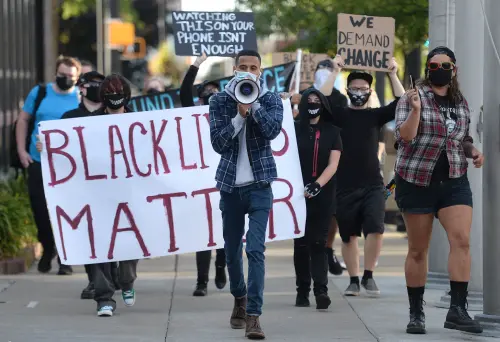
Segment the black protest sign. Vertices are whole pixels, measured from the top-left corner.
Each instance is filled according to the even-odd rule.
[[[174,35],[175,33],[175,51],[177,56],[198,56],[204,53],[208,56],[234,56],[240,51],[246,49],[257,50],[257,44],[256,33],[254,23],[254,14],[250,12],[197,12],[176,11],[172,12]]]
[[[348,14],[338,14],[337,47],[337,53],[343,57],[347,68],[352,69],[383,71],[388,71],[389,64],[392,58],[394,50],[395,22],[394,18],[386,17],[379,17]]]
[[[162,93],[140,96],[132,98],[129,103],[129,107],[135,112],[149,111],[169,109],[182,107],[179,94],[181,90],[177,89],[173,89]],[[264,81],[264,85],[272,92],[286,92],[286,80],[293,72],[295,63],[288,63],[263,69],[261,77]],[[213,81],[219,85],[219,89],[222,90],[233,77],[232,76]],[[195,104],[202,105],[201,100],[197,97],[193,98]],[[196,87],[193,87],[193,94],[197,94]]]

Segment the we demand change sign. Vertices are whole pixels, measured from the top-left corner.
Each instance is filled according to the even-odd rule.
[[[378,71],[388,71],[389,64],[393,56],[394,48],[395,26],[395,19],[388,17],[378,17],[361,15],[345,14],[338,14],[337,49],[337,53],[343,57],[347,68],[354,69]]]
[[[242,50],[246,49],[257,50],[257,41],[254,23],[254,14],[250,12],[197,12],[175,11],[172,14],[175,39],[175,51],[177,56],[198,56],[204,53],[208,56],[233,56]]]

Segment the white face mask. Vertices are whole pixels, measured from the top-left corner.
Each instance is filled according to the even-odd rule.
[[[249,72],[239,71],[235,70],[234,72],[235,78],[238,81],[247,78],[248,78],[252,79],[255,83],[260,77],[260,72],[258,76],[254,74]]]
[[[316,71],[315,75],[315,79],[314,88],[319,89],[321,88],[328,78],[331,73],[329,70],[325,69],[320,69]]]

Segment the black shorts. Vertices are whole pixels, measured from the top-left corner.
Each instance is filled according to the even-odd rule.
[[[385,207],[384,188],[381,184],[374,186],[369,186],[362,188],[347,190],[337,193],[337,220],[339,229],[339,233],[343,242],[349,242],[351,236],[360,236],[362,232],[365,237],[370,234],[377,233],[384,234],[384,229]]]
[[[433,214],[437,217],[439,210],[448,207],[458,205],[464,205],[472,207],[473,205],[471,188],[466,174],[461,177],[440,182],[432,183],[427,187],[418,186],[406,181],[396,174],[395,179],[396,182],[395,197],[396,202],[401,211],[414,214]]]

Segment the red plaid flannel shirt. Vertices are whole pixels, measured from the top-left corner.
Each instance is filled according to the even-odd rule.
[[[456,105],[457,111],[457,121],[454,129],[448,136],[444,118],[439,110],[439,106],[434,98],[434,94],[431,88],[423,85],[419,90],[421,105],[420,123],[416,137],[410,142],[404,141],[400,135],[400,127],[406,120],[412,109],[410,102],[406,94],[401,97],[396,107],[396,125],[395,134],[398,145],[397,158],[395,168],[397,174],[405,180],[419,186],[428,186],[431,181],[431,177],[442,150],[446,149],[447,156],[450,165],[449,178],[458,178],[466,173],[468,164],[462,143],[466,141],[473,142],[469,135],[470,113],[468,105],[465,99]]]

